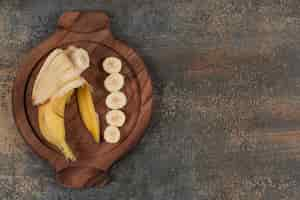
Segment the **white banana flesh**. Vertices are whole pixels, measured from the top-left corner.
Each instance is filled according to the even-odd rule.
[[[108,143],[113,143],[111,144],[118,143],[120,139],[120,132],[119,128],[112,126],[108,126],[104,131],[104,140]]]
[[[39,72],[36,79],[34,83],[32,94],[33,105],[37,105],[41,104],[45,102],[50,98],[59,90],[64,87],[67,83],[79,78],[81,73],[89,66],[89,60],[88,55],[86,51],[82,49],[74,49],[74,47],[70,49],[71,53],[70,59],[62,49],[57,49],[50,53]],[[74,54],[75,56],[71,56]]]
[[[111,92],[115,92],[123,88],[124,84],[124,76],[119,73],[113,73],[106,77],[106,79],[104,81],[104,85],[107,91]]]
[[[66,54],[75,66],[80,72],[82,72],[88,68],[90,64],[90,61],[88,53],[85,49],[74,47],[76,46],[69,46],[65,51]]]
[[[127,103],[127,98],[123,92],[117,91],[118,92],[113,92],[109,94],[106,98],[105,102],[107,107],[114,110],[123,108]]]
[[[122,68],[122,64],[121,60],[116,57],[107,57],[103,62],[102,64],[103,66],[104,71],[108,73],[109,74],[115,73],[119,73],[120,72]]]
[[[110,126],[120,127],[124,125],[126,118],[124,112],[120,110],[113,110],[109,111],[106,115],[106,120],[107,124],[112,125]]]

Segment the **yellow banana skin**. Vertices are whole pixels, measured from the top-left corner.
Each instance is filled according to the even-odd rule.
[[[65,137],[65,131],[63,114],[65,106],[65,105],[70,98],[73,92],[74,91],[69,91],[66,95],[52,99],[46,103],[39,106],[38,109],[38,118],[39,126],[42,136],[50,143],[58,148],[65,157],[65,158],[69,160],[74,161],[76,160],[76,158],[69,146],[66,142]]]
[[[68,92],[67,91],[66,95],[59,97],[55,98],[55,101],[52,101],[52,108],[55,113],[61,117],[64,118],[64,115],[65,105],[70,102],[72,96],[74,92],[74,90],[72,90]]]
[[[82,121],[83,121],[86,127],[87,128],[97,144],[100,140],[100,124],[98,116],[98,114],[96,113],[90,88],[90,87],[86,84],[81,87],[77,89],[77,97],[79,109]]]

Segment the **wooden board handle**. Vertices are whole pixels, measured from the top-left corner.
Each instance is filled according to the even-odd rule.
[[[56,177],[59,182],[64,186],[70,188],[95,187],[94,186],[98,187],[102,187],[107,184],[110,180],[110,176],[105,172],[101,170],[95,168],[87,167],[69,167],[57,173]]]
[[[65,29],[72,32],[81,33],[90,33],[95,32],[106,29],[109,29],[110,23],[109,17],[104,13],[100,11],[87,12],[71,11],[70,12],[66,12],[61,16],[60,17],[58,21],[58,27],[61,28]]]

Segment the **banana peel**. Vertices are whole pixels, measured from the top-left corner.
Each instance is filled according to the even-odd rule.
[[[67,160],[75,161],[76,157],[67,143],[65,137],[65,130],[63,114],[64,110],[66,104],[70,98],[73,92],[73,90],[61,97],[54,98],[47,102],[48,103],[43,104],[38,107],[38,121],[40,130],[43,137],[51,144],[57,147],[65,157]]]
[[[100,142],[100,124],[98,115],[95,109],[92,96],[91,89],[89,85],[86,84],[81,87],[77,89],[77,97],[79,109],[81,117],[82,120],[92,136],[95,142],[98,143]]]
[[[63,96],[60,96],[56,98],[56,99],[52,101],[52,108],[55,113],[56,114],[61,117],[64,118],[65,105],[69,103],[74,92],[74,89],[72,89]]]

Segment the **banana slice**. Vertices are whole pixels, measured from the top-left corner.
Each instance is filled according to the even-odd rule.
[[[113,73],[118,73],[120,72],[122,67],[122,63],[121,60],[115,57],[107,57],[103,62],[102,64],[103,66],[104,71],[110,74]]]
[[[124,76],[119,73],[113,73],[108,76],[107,77],[104,81],[104,85],[107,90],[107,91],[112,92],[114,92],[120,90],[124,85]]]
[[[113,92],[109,94],[106,98],[106,101],[105,102],[107,107],[111,109],[120,109],[124,107],[127,103],[127,98],[123,92],[122,92],[116,91],[118,92]]]
[[[126,118],[124,112],[123,112],[120,110],[113,110],[109,111],[106,115],[106,120],[107,124],[108,124],[112,126],[119,127],[123,126],[123,125],[125,122]]]
[[[104,132],[104,140],[108,143],[115,143],[119,142],[120,138],[120,132],[119,128],[113,126],[110,126],[106,127],[106,128]]]

